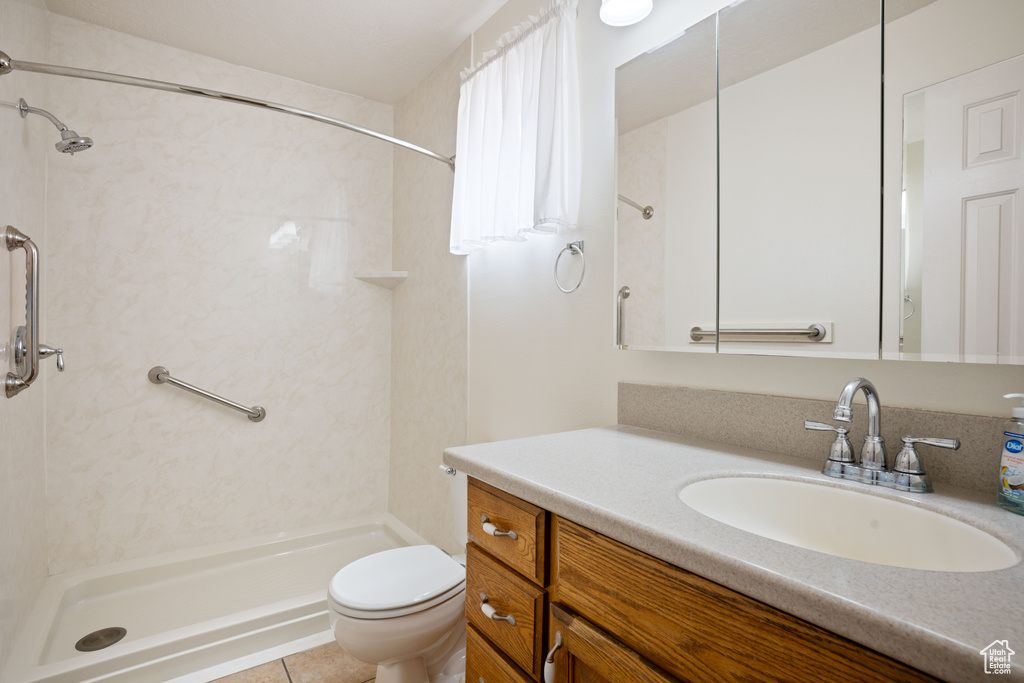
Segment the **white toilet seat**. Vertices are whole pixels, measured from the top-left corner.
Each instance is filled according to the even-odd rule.
[[[386,619],[417,613],[443,603],[465,589],[465,568],[436,546],[422,545],[388,550],[359,559],[340,570],[331,580],[328,592],[328,601],[332,610],[356,619]]]

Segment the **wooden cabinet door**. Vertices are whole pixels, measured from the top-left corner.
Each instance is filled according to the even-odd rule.
[[[557,637],[561,634],[561,646],[554,651],[553,680],[545,680],[544,683],[671,683],[679,681],[615,639],[582,618],[556,605],[551,606],[551,635],[549,645],[553,647]]]

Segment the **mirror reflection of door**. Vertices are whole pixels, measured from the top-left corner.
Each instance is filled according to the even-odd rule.
[[[1024,55],[916,91],[905,96],[905,139],[907,204],[904,229],[911,262],[905,263],[905,293],[916,292],[917,324],[904,324],[903,351],[926,360],[1001,363],[1024,363],[1024,226],[1021,203],[1024,186],[1024,162],[1021,158],[1020,137],[1024,120]]]

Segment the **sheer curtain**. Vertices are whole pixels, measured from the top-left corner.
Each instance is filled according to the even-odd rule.
[[[547,12],[502,37],[495,51],[485,54],[482,63],[463,72],[459,106],[450,252],[462,255],[496,240],[523,240],[525,232],[575,229],[578,217],[580,181],[579,99],[575,33],[577,0],[555,0]]]

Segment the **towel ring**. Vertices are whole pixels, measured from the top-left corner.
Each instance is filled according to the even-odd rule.
[[[578,289],[583,280],[585,272],[585,259],[583,247],[584,243],[582,239],[578,241],[569,243],[561,250],[556,258],[554,269],[554,279],[559,290],[565,293],[570,293]],[[558,265],[561,258],[567,252],[574,254],[580,254],[582,261],[582,266],[578,282],[570,288],[563,287],[558,278]]]
[[[910,313],[904,316],[903,315],[903,320],[907,320],[915,314],[916,310],[916,304],[913,300],[909,294],[904,294],[903,301],[910,303],[912,308]]]

